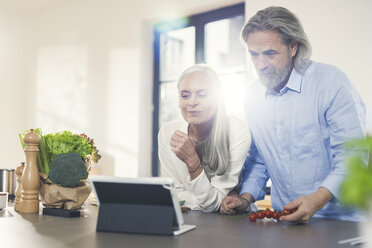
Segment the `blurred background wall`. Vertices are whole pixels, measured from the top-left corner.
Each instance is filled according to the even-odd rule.
[[[103,174],[131,177],[151,175],[152,110],[152,86],[153,46],[152,25],[157,22],[198,13],[242,2],[229,0],[193,0],[189,1],[173,0],[140,0],[136,1],[116,0],[26,0],[12,1],[0,0],[0,75],[1,93],[0,104],[2,139],[0,149],[2,161],[0,168],[14,168],[25,160],[19,141],[18,134],[29,128],[40,127],[45,133],[66,130],[79,133],[83,132],[94,138],[98,148],[103,157],[96,167]],[[312,44],[314,60],[335,65],[346,72],[357,88],[368,107],[372,107],[372,99],[368,97],[372,90],[369,73],[372,64],[370,60],[372,56],[372,30],[367,19],[372,9],[372,1],[366,0],[297,1],[293,0],[246,0],[246,18],[250,17],[258,10],[271,5],[284,6],[295,12],[302,22]]]

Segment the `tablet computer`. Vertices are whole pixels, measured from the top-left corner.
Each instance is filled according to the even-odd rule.
[[[171,235],[178,235],[196,228],[194,225],[188,225],[184,224],[180,206],[175,193],[172,179],[168,178],[153,177],[145,178],[128,178],[108,176],[92,176],[90,179],[97,201],[99,208],[97,223],[97,231],[106,231]]]

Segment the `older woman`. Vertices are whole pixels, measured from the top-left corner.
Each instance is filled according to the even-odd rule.
[[[209,67],[205,65],[194,65],[183,72],[178,79],[179,107],[184,120],[177,120],[164,124],[158,134],[159,153],[162,175],[170,177],[174,180],[178,198],[185,201],[185,206],[209,212],[218,210],[222,200],[238,183],[239,175],[250,146],[251,140],[250,133],[245,124],[235,117],[226,115],[223,99],[221,93],[221,86],[217,74]]]

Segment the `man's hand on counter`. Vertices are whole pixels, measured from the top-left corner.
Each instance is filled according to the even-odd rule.
[[[240,196],[239,196],[237,192],[233,191],[227,196],[223,199],[220,208],[220,213],[223,214],[231,215],[244,212],[250,207],[251,202],[253,202],[253,198],[250,194],[246,193],[245,193]]]
[[[320,209],[325,206],[328,201],[332,198],[332,194],[327,188],[322,187],[312,194],[303,196],[298,198],[283,207],[293,213],[280,217],[280,221],[284,221],[300,223],[304,223],[308,222],[313,215]]]

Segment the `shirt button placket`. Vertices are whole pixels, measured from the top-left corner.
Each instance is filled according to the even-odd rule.
[[[277,126],[277,133],[278,143],[280,162],[282,163],[285,159],[285,144],[286,130],[284,123],[285,113],[285,109],[283,106],[282,96],[281,95],[277,97]]]

